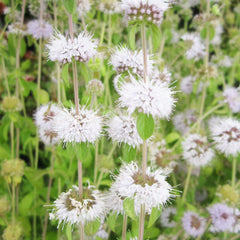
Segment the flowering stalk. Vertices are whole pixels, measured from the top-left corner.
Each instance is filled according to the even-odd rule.
[[[127,217],[126,213],[124,213],[123,220],[122,236],[122,240],[126,240],[127,225]]]
[[[189,167],[187,177],[184,188],[184,191],[182,197],[182,198],[183,203],[186,199],[186,196],[188,189],[189,184],[192,171],[193,166],[190,164]]]
[[[236,173],[237,159],[236,157],[233,158],[232,173],[232,181],[231,184],[233,188],[235,185],[236,177]]]
[[[141,206],[140,218],[139,229],[139,240],[143,240],[144,238],[143,239],[144,235],[144,226],[145,210],[145,206],[143,203]]]

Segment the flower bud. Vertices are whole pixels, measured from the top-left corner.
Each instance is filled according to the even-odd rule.
[[[1,107],[3,111],[8,112],[18,111],[21,110],[21,104],[18,98],[14,96],[6,96],[8,97],[4,97],[2,102],[2,106]]]

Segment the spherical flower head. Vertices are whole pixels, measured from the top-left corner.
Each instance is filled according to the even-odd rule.
[[[220,189],[219,192],[223,200],[235,205],[236,204],[239,202],[239,196],[240,198],[238,190],[231,186],[227,184],[223,185]]]
[[[177,130],[183,134],[186,134],[190,129],[191,125],[197,121],[197,117],[194,110],[189,109],[185,111],[177,114],[173,117],[173,122],[176,129]]]
[[[6,196],[1,196],[0,199],[0,217],[2,217],[7,213],[10,211],[11,207],[11,205],[9,201]]]
[[[70,111],[66,109],[63,109],[63,114],[59,117],[56,120],[55,130],[59,136],[60,139],[65,143],[82,143],[80,142],[89,143],[93,143],[101,136],[102,124],[102,119],[101,117],[97,115],[97,113],[92,110],[87,110],[86,107],[80,107],[78,115],[73,107]]]
[[[53,104],[46,104],[48,105],[44,105],[40,106],[34,116],[35,118],[35,122],[39,130],[39,136],[42,142],[46,145],[53,145],[57,144],[60,140],[58,133],[55,130],[56,119],[60,117],[63,113],[62,109],[61,109],[57,106]]]
[[[234,226],[236,222],[236,217],[234,214],[234,209],[227,206],[227,205],[219,203],[218,203],[208,208],[208,210],[211,216],[212,220],[213,228],[212,230],[215,232],[227,231],[231,231]]]
[[[102,13],[111,15],[116,13],[120,13],[121,12],[121,8],[120,3],[118,0],[101,0],[99,3],[98,7],[99,11],[104,12]]]
[[[168,207],[168,208],[163,209],[160,217],[160,220],[163,227],[172,228],[176,226],[176,222],[173,219],[174,215],[175,216],[177,212],[176,208],[172,207]]]
[[[24,175],[24,165],[25,165],[24,161],[23,161],[19,159],[14,159],[10,160],[4,160],[1,165],[1,173],[2,175],[9,184],[14,184],[12,185],[17,186],[20,182],[21,184],[23,173]]]
[[[148,79],[145,83],[143,79],[136,80],[132,75],[130,82],[123,82],[119,91],[120,96],[119,101],[119,107],[126,107],[129,113],[132,114],[136,110],[137,110],[146,114],[150,114],[154,117],[161,118],[168,118],[172,111],[175,101],[172,95],[174,92],[164,83]]]
[[[4,231],[2,236],[3,240],[21,240],[22,238],[23,230],[21,226],[19,225],[21,224],[16,223],[12,223],[7,226],[7,227]]]
[[[138,147],[143,142],[139,135],[137,131],[136,125],[136,121],[133,117],[121,115],[122,116],[116,116],[109,120],[107,126],[108,126],[107,130],[109,137],[113,139],[112,140],[117,142],[120,143],[124,143],[134,147]]]
[[[234,113],[239,113],[240,111],[240,88],[239,88],[230,87],[226,88],[223,94],[224,98],[225,98],[225,102],[229,105],[230,110]]]
[[[200,217],[197,213],[189,211],[185,212],[183,217],[182,220],[183,227],[186,232],[191,236],[193,237],[197,237],[203,234],[205,229],[206,221],[203,217]]]
[[[114,184],[110,189],[106,197],[106,206],[108,207],[108,211],[114,213],[118,214],[117,215],[121,214],[122,215],[124,214],[124,210],[123,203],[125,198],[120,196],[119,192],[118,191],[115,187]]]
[[[156,82],[159,81],[164,82],[162,83],[170,84],[171,80],[171,75],[172,75],[168,70],[166,67],[164,69],[160,71],[157,69],[156,68],[154,69],[152,74],[151,75],[152,79],[156,81]],[[148,71],[149,73],[149,70]]]
[[[208,146],[208,142],[206,137],[203,137],[198,134],[190,134],[185,140],[182,144],[183,150],[183,158],[190,164],[196,167],[199,167],[207,165],[212,159],[214,156],[214,151]]]
[[[77,6],[77,10],[76,8],[79,17],[81,18],[82,17],[86,15],[91,9],[91,5],[89,0],[79,0]]]
[[[117,71],[119,75],[120,74],[125,72],[129,72],[135,74],[137,74],[143,77],[144,73],[143,51],[134,51],[134,52],[125,47],[119,47],[111,57],[110,62],[113,66],[115,71]],[[150,60],[150,56],[147,55],[147,66],[148,72],[152,72],[153,68],[153,62],[154,61]]]
[[[180,38],[183,39],[185,43],[186,41],[187,47],[188,45],[188,49],[186,52],[186,57],[188,60],[193,59],[198,60],[204,57],[205,55],[205,47],[201,41],[200,37],[194,33],[186,33]]]
[[[27,29],[25,25],[23,25],[19,22],[15,22],[8,25],[8,31],[6,31],[10,34],[14,34],[23,36],[27,34]]]
[[[22,109],[22,106],[20,101],[17,97],[13,96],[6,96],[8,97],[4,97],[2,102],[1,109],[5,112],[11,112],[18,111]]]
[[[89,81],[86,87],[87,92],[91,94],[92,95],[98,96],[102,96],[104,91],[104,85],[100,80],[96,79],[93,79]]]
[[[126,18],[130,21],[146,22],[150,23],[157,24],[157,25],[161,23],[163,19],[163,15],[166,10],[170,7],[169,1],[149,0],[122,0],[121,4],[122,8],[125,12]]]
[[[50,218],[52,220],[54,219],[59,221],[59,226],[62,222],[63,224],[68,223],[72,225],[75,224],[85,224],[88,222],[94,221],[103,217],[104,217],[106,212],[105,199],[104,195],[97,190],[92,189],[91,187],[83,188],[83,194],[81,198],[79,196],[79,191],[77,186],[73,186],[69,191],[65,193],[65,192],[61,193],[57,200],[54,201],[53,208]]]
[[[168,172],[158,169],[156,171],[152,171],[151,168],[147,168],[145,178],[143,176],[142,170],[133,162],[129,163],[131,164],[126,164],[121,168],[118,176],[115,176],[115,181],[111,188],[114,192],[118,192],[119,196],[125,198],[129,198],[134,199],[134,204],[135,212],[138,216],[140,213],[141,205],[145,204],[145,213],[150,214],[153,208],[160,207],[168,202],[173,196],[171,192],[172,188],[165,180],[167,176]]]
[[[51,61],[57,61],[64,64],[67,63],[71,62],[73,58],[78,61],[82,62],[86,62],[96,54],[97,52],[96,47],[97,49],[97,41],[92,38],[92,35],[85,31],[81,32],[78,36],[73,38],[73,40],[67,38],[60,33],[59,32],[55,32],[55,33],[50,39],[49,43],[46,45],[48,53],[48,56]]]
[[[52,35],[53,31],[52,25],[47,22],[43,20],[42,21],[38,20],[31,20],[33,21],[29,21],[27,25],[27,30],[29,34],[33,36],[33,38],[37,39],[44,38],[48,38]]]
[[[240,150],[240,121],[237,120],[232,118],[213,118],[209,123],[210,133],[211,131],[212,138],[214,141],[216,149],[227,156],[232,155],[232,156],[236,156],[239,154]]]
[[[193,85],[196,79],[196,77],[190,75],[188,76],[187,76],[183,78],[182,79],[180,84],[180,88],[183,93],[187,94],[191,94],[193,90]]]

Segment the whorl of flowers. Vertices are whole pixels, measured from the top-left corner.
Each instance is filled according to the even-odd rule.
[[[208,208],[208,210],[211,216],[213,226],[212,226],[211,230],[214,232],[228,231],[232,231],[234,227],[237,222],[237,217],[234,213],[234,209],[230,207],[229,207],[225,204],[218,203]]]
[[[142,145],[142,140],[139,135],[137,131],[136,125],[136,121],[133,117],[121,115],[122,116],[115,116],[111,119],[108,122],[107,126],[108,126],[107,130],[109,137],[113,139],[112,140],[117,142],[120,143],[125,143],[131,146],[136,147],[140,146],[141,143]]]
[[[162,70],[160,70],[156,69],[156,68],[152,71],[149,71],[149,67],[147,68],[148,70],[148,72],[152,73],[151,72],[153,73],[151,75],[150,73],[152,80],[153,78],[153,82],[155,80],[156,82],[160,81],[164,83],[170,84],[171,80],[171,75],[172,75],[168,70],[166,67]]]
[[[52,25],[47,22],[43,20],[42,21],[38,20],[33,20],[28,22],[27,27],[28,34],[32,35],[35,39],[45,38],[45,39],[50,37],[52,35],[53,31]]]
[[[232,118],[214,118],[210,120],[209,125],[210,130],[212,138],[214,141],[216,149],[221,152],[228,156],[230,155],[235,156],[237,156],[240,152],[240,121],[237,120]]]
[[[63,109],[63,114],[56,119],[55,124],[55,130],[57,133],[60,139],[65,143],[72,143],[77,142],[75,143],[87,142],[92,143],[96,141],[101,135],[102,125],[102,119],[101,117],[97,115],[97,113],[92,110],[88,110],[84,107],[83,107],[79,109],[79,114],[76,114],[76,110],[72,108],[70,111],[66,109]]]
[[[177,209],[173,207],[170,207],[163,209],[161,214],[160,219],[162,226],[170,228],[172,228],[176,226],[176,222],[173,219],[173,218],[177,213]]]
[[[6,31],[10,34],[14,34],[23,36],[27,34],[27,29],[25,25],[23,25],[19,22],[15,22],[8,25],[8,31]]]
[[[39,108],[35,114],[35,122],[39,130],[39,136],[43,143],[47,145],[53,145],[57,143],[60,139],[58,134],[55,129],[55,122],[57,118],[61,117],[61,114],[63,114],[63,111],[57,106],[53,104],[46,104],[48,105],[43,105],[39,107]]]
[[[169,1],[149,0],[122,0],[121,4],[122,8],[125,12],[126,18],[130,21],[145,21],[156,24],[160,24],[162,22],[164,13],[170,6]]]
[[[125,47],[119,47],[114,53],[111,57],[110,62],[113,66],[115,71],[116,71],[120,74],[121,73],[130,71],[131,73],[136,74],[143,76],[144,72],[143,52],[141,51],[136,51],[132,52],[132,51]],[[153,62],[147,55],[147,68],[149,72],[152,72],[153,66]]]
[[[193,90],[193,85],[196,79],[196,77],[194,76],[188,75],[190,76],[187,76],[183,78],[182,79],[180,84],[180,88],[183,93],[187,94],[191,94]]]
[[[116,213],[118,215],[120,214],[124,214],[124,210],[123,203],[125,198],[124,198],[120,196],[118,191],[115,187],[114,184],[110,189],[106,197],[106,205],[107,207],[109,212]]]
[[[102,95],[104,91],[104,84],[100,81],[102,80],[95,79],[93,79],[89,81],[86,87],[87,92],[91,94],[91,95],[102,96]]]
[[[119,1],[117,0],[103,0],[99,1],[98,9],[105,14],[107,14],[111,15],[116,13],[120,13],[121,11],[121,6]]]
[[[223,93],[224,99],[225,97],[225,102],[228,103],[230,109],[233,113],[237,113],[240,112],[240,88],[229,87],[225,89]]]
[[[197,237],[203,234],[205,229],[206,221],[203,217],[200,217],[197,213],[189,211],[185,212],[183,217],[182,220],[183,227],[186,232],[191,236],[193,237]]]
[[[79,17],[85,16],[91,9],[91,4],[89,0],[78,0],[78,2],[76,10],[78,14]]]
[[[74,59],[81,62],[86,62],[96,54],[97,52],[96,47],[97,49],[97,40],[93,39],[91,34],[85,31],[81,32],[78,36],[73,38],[73,41],[69,38],[64,36],[60,33],[59,32],[55,32],[50,39],[49,43],[46,46],[48,52],[48,56],[51,61],[57,61],[64,64],[72,61],[72,58],[76,58]]]
[[[182,144],[183,148],[183,158],[190,164],[197,167],[204,166],[210,162],[214,156],[214,151],[208,146],[208,142],[206,137],[203,137],[198,134],[190,134],[185,140]]]
[[[197,35],[194,33],[186,33],[180,38],[183,39],[185,43],[186,41],[187,47],[188,45],[188,49],[186,52],[186,58],[189,59],[193,59],[198,60],[204,57],[205,55],[205,47],[201,41],[201,38]]]
[[[112,191],[117,192],[120,197],[125,198],[129,198],[134,199],[134,206],[136,214],[139,215],[140,213],[141,205],[145,203],[145,212],[149,214],[151,213],[152,208],[159,207],[166,204],[173,196],[171,192],[172,188],[165,180],[169,172],[163,171],[162,169],[158,169],[153,172],[150,167],[147,168],[146,173],[145,179],[143,178],[143,174],[141,169],[137,165],[134,161],[129,164],[126,164],[121,168],[118,176],[115,176],[115,181],[111,187]]]
[[[197,117],[194,110],[190,109],[187,110],[183,112],[178,113],[173,117],[173,121],[175,128],[183,134],[187,133],[189,131],[192,124],[197,121]]]
[[[168,87],[166,83],[162,83],[161,81],[158,81],[147,79],[145,83],[143,79],[136,80],[132,75],[130,78],[131,82],[123,82],[118,92],[120,96],[119,103],[120,107],[126,107],[130,114],[137,110],[142,112],[146,114],[150,114],[154,117],[163,118],[168,118],[172,112],[175,100],[172,96],[174,92]]]
[[[59,224],[63,223],[63,224],[67,223],[74,224],[83,224],[99,219],[104,216],[106,212],[105,199],[104,195],[99,192],[98,190],[94,190],[90,187],[83,189],[83,195],[80,199],[77,185],[72,187],[68,192],[64,192],[59,195],[58,199],[54,200],[53,209],[50,215],[50,220],[58,220]]]

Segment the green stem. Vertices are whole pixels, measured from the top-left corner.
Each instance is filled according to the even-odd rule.
[[[126,240],[127,225],[127,216],[124,212],[123,221],[122,236],[122,240]]]
[[[139,223],[139,238],[137,239],[142,240],[144,239],[144,228],[145,212],[145,206],[143,203],[141,206],[140,216]]]
[[[237,162],[237,158],[235,157],[233,158],[232,171],[232,182],[231,183],[232,187],[235,187],[236,177]]]
[[[147,66],[147,50],[146,35],[145,25],[144,22],[141,26],[141,35],[142,43],[143,53],[144,69],[144,82],[146,82],[147,78],[148,71]]]
[[[99,44],[99,47],[102,46],[104,40],[105,30],[106,29],[106,25],[105,20],[102,24],[101,32]]]
[[[2,58],[2,64],[3,74],[5,82],[6,88],[7,89],[8,97],[10,97],[10,93],[8,81],[7,76],[5,64],[3,57]]]
[[[143,177],[145,180],[146,176],[147,162],[147,141],[145,141],[147,140],[143,141],[142,150],[142,171]]]
[[[12,120],[11,119],[10,128],[11,142],[11,158],[14,159],[14,124]]]
[[[57,96],[58,104],[60,104],[61,100],[61,83],[60,70],[60,66],[58,62],[57,65]]]
[[[99,143],[97,139],[95,146],[95,158],[94,173],[94,186],[96,183],[97,179],[98,165],[98,145]]]
[[[13,183],[12,186],[12,221],[13,225],[15,222],[15,218],[16,214],[15,209],[16,211],[15,206],[15,187]]]
[[[185,201],[186,199],[186,197],[190,181],[190,179],[192,171],[193,166],[191,165],[189,165],[189,167],[187,177],[184,188],[184,191],[182,197],[182,201]]]

